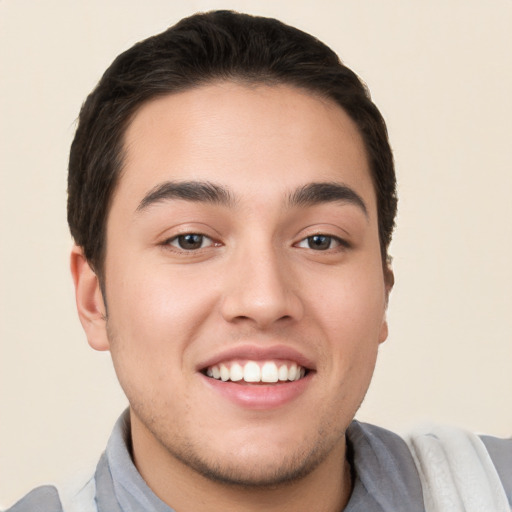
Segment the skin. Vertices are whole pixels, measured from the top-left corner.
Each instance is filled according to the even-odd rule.
[[[329,101],[288,86],[248,86],[228,82],[213,84],[153,100],[141,107],[126,131],[124,169],[109,212],[105,267],[106,309],[97,278],[76,246],[71,259],[79,314],[91,346],[98,350],[110,350],[118,377],[130,403],[134,462],[144,479],[160,498],[180,512],[228,510],[294,510],[339,511],[345,506],[350,494],[350,477],[345,458],[345,431],[368,389],[380,343],[387,339],[386,309],[388,293],[378,238],[376,200],[363,143],[355,125],[340,107]],[[310,370],[299,391],[277,405],[261,400],[244,403],[225,396],[200,370],[226,350],[272,350],[276,347],[293,350],[307,360]],[[173,196],[144,202],[157,187],[168,182],[213,183],[229,193],[229,201],[184,200]],[[364,207],[352,200],[320,201],[292,205],[289,196],[302,187],[318,182],[343,185],[361,197]],[[198,250],[183,249],[177,236],[191,233],[205,235]],[[312,235],[328,235],[325,251],[310,245]],[[279,384],[267,386],[270,397]]]

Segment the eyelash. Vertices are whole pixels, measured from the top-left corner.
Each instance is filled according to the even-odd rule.
[[[311,235],[299,241],[295,246],[306,249],[309,249],[320,252],[326,251],[330,251],[343,248],[350,248],[350,245],[347,241],[335,236],[321,233]],[[322,239],[327,240],[329,245],[324,248],[320,248],[320,244],[322,243]],[[315,243],[315,240],[319,242],[316,248],[312,247],[311,243]],[[333,241],[336,245],[337,243],[336,247],[332,247]]]
[[[221,245],[217,242],[216,242],[209,237],[200,233],[184,233],[166,240],[163,244],[165,246],[169,246],[179,251],[188,252],[192,252],[212,246],[216,246]],[[199,247],[186,248],[181,246],[181,242],[184,242],[187,237],[191,238],[192,237],[200,238],[200,241],[195,243],[200,243]],[[205,246],[202,245],[207,239],[210,243]]]
[[[221,244],[216,242],[206,235],[199,233],[184,233],[166,240],[162,245],[171,247],[176,250],[186,252],[193,252],[213,246],[220,246]],[[350,244],[346,241],[336,236],[319,233],[304,238],[294,245],[299,248],[310,249],[319,252],[330,251],[342,248],[349,248]],[[190,243],[193,245],[200,245],[195,247],[183,247],[183,243]],[[192,238],[192,241],[187,242],[187,238]],[[207,241],[209,241],[208,245],[202,245]],[[327,242],[327,247],[322,246]],[[333,243],[337,245],[334,248]]]

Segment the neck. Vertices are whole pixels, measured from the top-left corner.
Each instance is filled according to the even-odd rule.
[[[164,503],[181,512],[253,512],[264,510],[268,512],[297,512],[315,510],[315,512],[341,512],[345,507],[351,494],[351,484],[350,467],[346,459],[346,445],[344,436],[321,463],[307,475],[297,480],[271,487],[243,486],[227,484],[209,479],[200,474],[168,453],[159,443],[155,447],[155,440],[147,433],[142,433],[136,428],[132,430],[134,462],[141,475],[151,489]]]

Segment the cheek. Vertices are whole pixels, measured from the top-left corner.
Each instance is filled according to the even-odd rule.
[[[120,268],[114,273],[107,290],[109,301],[109,314],[123,319],[123,323],[127,322],[134,329],[142,329],[142,334],[149,334],[145,331],[150,325],[152,332],[160,328],[174,330],[179,330],[188,323],[187,319],[193,315],[199,315],[203,309],[201,305],[210,300],[210,293],[203,279],[189,271],[177,271],[166,264],[145,264],[140,260],[137,265],[132,265],[124,270]]]
[[[318,294],[310,294],[309,308],[321,330],[321,337],[329,342],[324,348],[330,352],[330,357],[324,358],[334,379],[344,378],[344,386],[365,385],[371,377],[374,367],[379,344],[382,340],[382,332],[386,311],[385,290],[382,273],[367,266],[363,272],[352,271],[325,282]],[[334,386],[339,382],[333,382]]]
[[[169,267],[164,265],[141,266],[131,265],[129,271],[120,267],[110,274],[111,278],[107,286],[107,295],[109,319],[108,324],[112,355],[117,372],[122,372],[136,366],[137,373],[150,373],[153,378],[158,378],[160,374],[169,377],[176,373],[176,367],[186,365],[187,348],[213,309],[214,292],[206,286],[203,280],[195,279],[183,272],[170,272]]]
[[[330,315],[325,317],[322,325],[326,338],[329,342],[330,356],[322,359],[325,363],[325,374],[329,376],[326,385],[326,396],[332,398],[333,402],[331,410],[337,410],[342,414],[353,417],[360,405],[368,389],[375,367],[380,341],[380,334],[384,318],[384,304],[378,293],[371,293],[360,295],[358,299],[348,289],[336,295],[336,299],[331,301]]]
[[[309,290],[308,297],[308,306],[329,332],[334,333],[341,339],[353,339],[361,342],[377,340],[385,315],[386,307],[385,287],[383,277],[379,267],[363,265],[359,272],[357,268],[345,268],[335,275],[331,275],[324,279],[317,279],[306,284]]]

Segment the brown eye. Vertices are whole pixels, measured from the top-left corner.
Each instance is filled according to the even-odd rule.
[[[315,251],[326,251],[330,249],[334,249],[343,246],[348,247],[347,243],[341,239],[337,237],[328,235],[321,234],[317,234],[305,238],[296,245],[301,248],[311,249]]]
[[[212,240],[204,235],[193,233],[187,233],[189,234],[180,235],[172,239],[168,243],[172,246],[178,248],[182,250],[190,251],[199,249],[203,248],[212,244]]]
[[[332,241],[332,237],[324,235],[315,235],[307,238],[308,247],[315,250],[326,250],[330,248]]]
[[[325,235],[313,235],[305,239],[308,248],[319,251],[327,250],[332,248],[333,242],[333,237]]]

